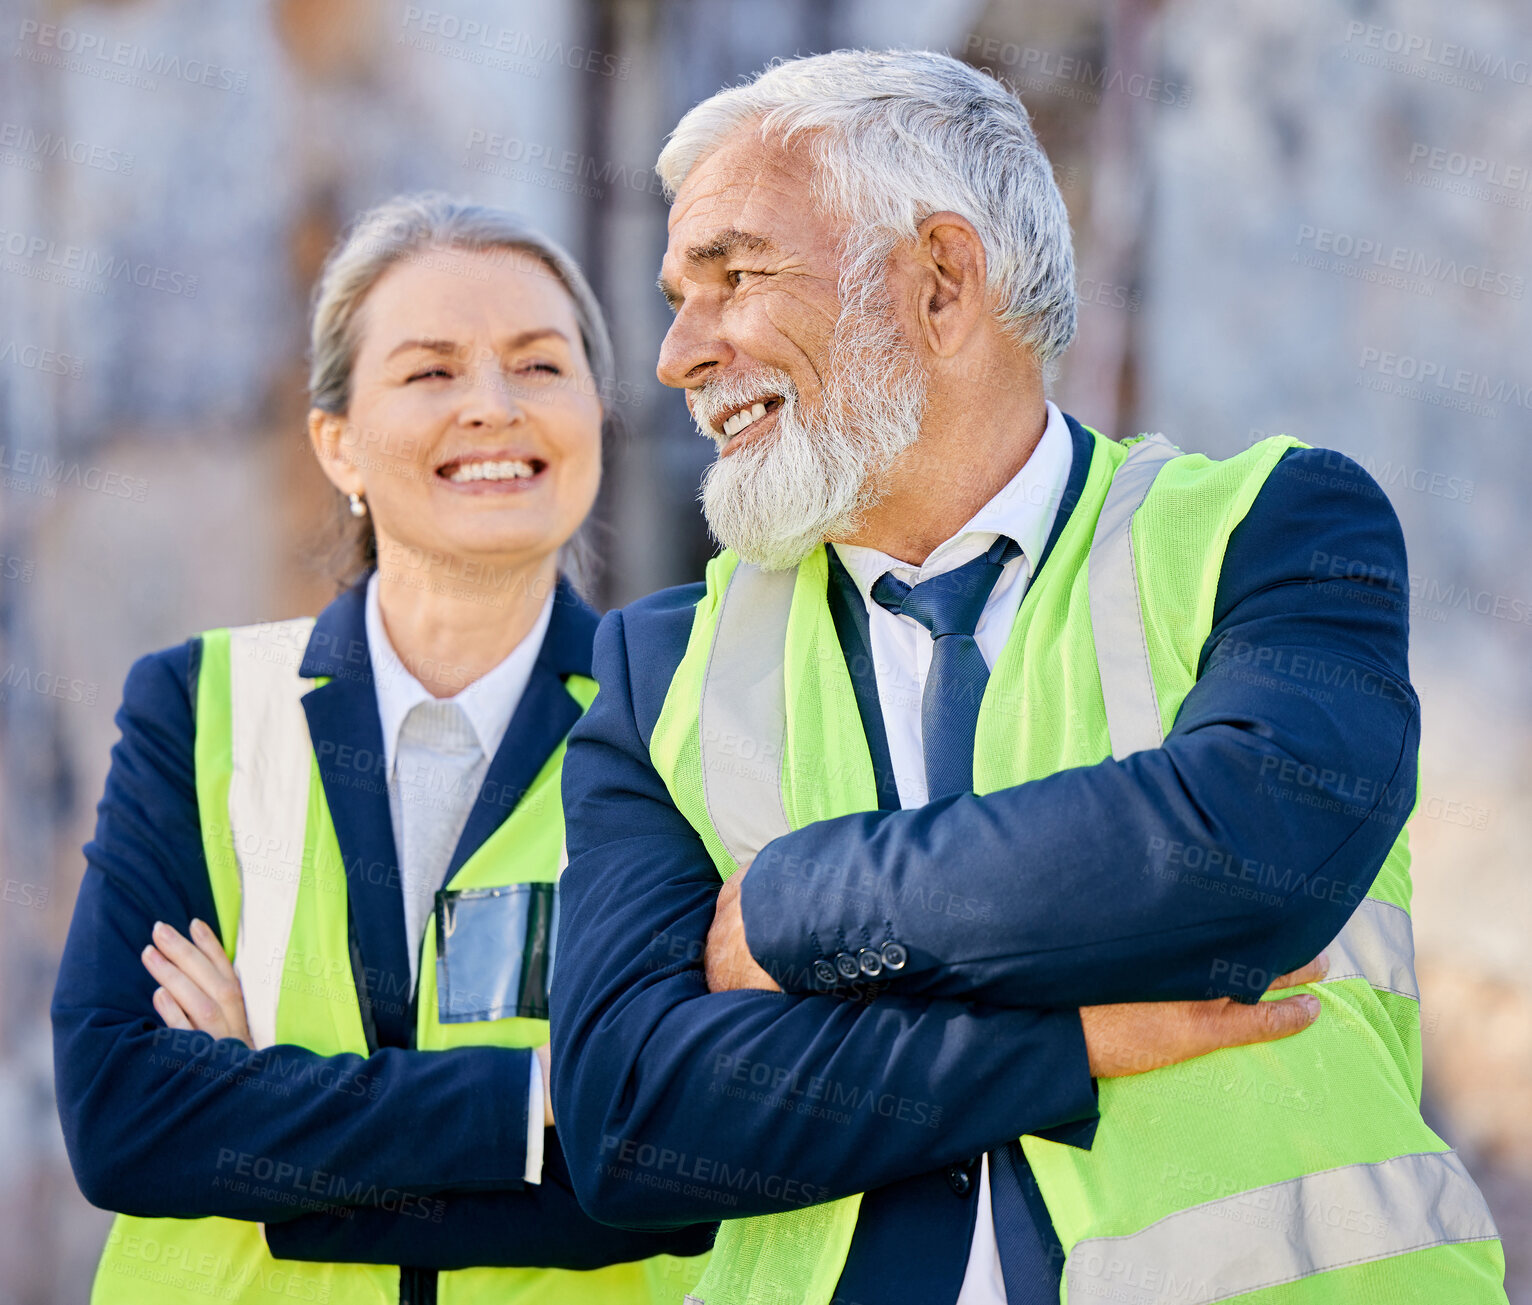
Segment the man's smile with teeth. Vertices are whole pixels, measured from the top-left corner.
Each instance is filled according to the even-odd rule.
[[[722,432],[725,437],[731,438],[768,414],[778,406],[779,400],[773,397],[747,405],[737,410],[722,422]]]

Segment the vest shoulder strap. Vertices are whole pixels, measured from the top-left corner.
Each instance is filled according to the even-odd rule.
[[[1146,638],[1132,537],[1132,522],[1164,465],[1182,453],[1160,434],[1152,434],[1133,444],[1113,478],[1099,516],[1088,559],[1088,588],[1091,624],[1113,758],[1119,760],[1136,751],[1159,747],[1164,736]]]
[[[311,617],[230,629],[227,707],[231,768],[228,795],[228,821],[240,879],[241,899],[234,964],[243,989],[250,1033],[257,1048],[274,1045],[283,967],[306,857],[313,752],[301,699],[316,681],[297,675],[314,621]]]
[[[745,864],[768,842],[791,831],[781,791],[781,764],[786,740],[785,651],[789,618],[796,586],[796,570],[768,571],[741,561],[735,568],[722,599],[718,623],[703,680],[698,726],[701,746],[701,773],[704,801],[722,843],[737,864]]]

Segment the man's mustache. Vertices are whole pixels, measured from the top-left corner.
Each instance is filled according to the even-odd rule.
[[[790,376],[778,369],[761,369],[735,376],[721,377],[706,382],[690,391],[688,397],[689,409],[701,435],[719,444],[727,441],[722,431],[723,421],[736,410],[754,402],[778,398],[786,411],[795,411],[799,404],[799,393]]]

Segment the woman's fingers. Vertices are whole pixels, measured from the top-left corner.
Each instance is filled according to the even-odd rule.
[[[224,1036],[221,1026],[221,1013],[216,1002],[152,943],[141,954],[141,960],[151,975],[189,1021],[190,1027],[217,1036]]]
[[[162,987],[156,989],[152,999],[156,1010],[167,1027],[180,1030],[193,1031],[193,1025],[179,1005],[166,989]]]
[[[199,950],[207,957],[218,977],[218,988],[212,995],[218,1000],[231,1035],[252,1046],[240,980],[216,935],[206,923],[194,918],[190,926],[191,936]]]
[[[223,977],[204,953],[173,927],[163,922],[156,922],[152,930],[152,939],[159,951],[206,995],[216,1001]],[[195,1019],[197,1012],[188,1011]]]
[[[220,972],[206,953],[190,942],[171,926],[158,921],[152,931],[154,942],[143,954],[144,963],[159,983],[169,991],[196,1029],[218,1037],[238,1037],[248,1043],[241,990],[231,968],[226,975]]]
[[[216,935],[210,927],[199,919],[194,918],[191,922],[189,931],[191,940],[208,959],[215,971],[225,978],[237,980],[233,967]]]

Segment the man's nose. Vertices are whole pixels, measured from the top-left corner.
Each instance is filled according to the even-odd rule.
[[[678,311],[663,341],[656,369],[657,378],[667,386],[678,388],[694,387],[714,370],[726,367],[734,358],[734,351],[718,329],[718,314],[706,312],[700,305],[685,304]]]

